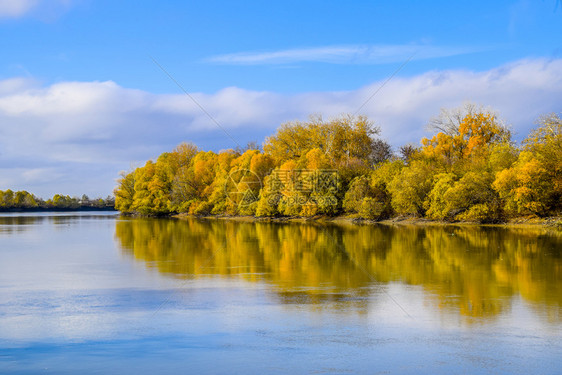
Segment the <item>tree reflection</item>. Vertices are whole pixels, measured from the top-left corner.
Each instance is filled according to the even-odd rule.
[[[215,220],[122,219],[116,223],[116,237],[123,250],[161,272],[181,279],[205,275],[218,276],[236,276],[250,281],[268,282],[284,303],[321,303],[327,301],[342,301],[365,306],[370,286],[395,282],[421,286],[441,309],[470,317],[493,317],[510,310],[512,297],[519,295],[527,302],[547,315],[551,321],[560,321],[562,302],[562,235],[539,228],[511,229],[501,228],[461,227],[356,226],[344,227],[307,224],[249,223]]]
[[[36,225],[41,223],[41,221],[45,219],[41,217],[23,216],[0,216],[0,235],[6,234],[11,235],[14,233],[18,233],[23,232],[29,229],[32,225]]]

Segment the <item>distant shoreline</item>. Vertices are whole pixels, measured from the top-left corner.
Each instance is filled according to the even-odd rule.
[[[20,212],[24,213],[43,212],[67,212],[90,211],[104,211],[119,212],[115,208],[107,207],[86,207],[70,208],[52,207],[54,208],[46,207],[34,207],[30,208],[0,208],[0,213],[16,213]]]

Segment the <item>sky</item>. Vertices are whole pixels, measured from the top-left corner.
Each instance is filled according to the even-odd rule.
[[[366,114],[381,130],[381,136],[396,148],[406,143],[418,143],[422,137],[431,135],[424,125],[443,108],[456,108],[470,102],[495,111],[512,130],[516,141],[522,141],[541,114],[562,112],[562,5],[560,0],[470,1],[362,1],[302,0],[266,1],[0,0],[0,190],[26,190],[46,199],[57,193],[79,196],[104,197],[111,194],[121,171],[129,171],[184,142],[193,142],[203,149],[218,151],[265,140],[284,122],[307,120],[313,114],[329,119],[345,114]]]

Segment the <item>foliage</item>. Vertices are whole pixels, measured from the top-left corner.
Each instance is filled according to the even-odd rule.
[[[511,138],[511,132],[498,120],[497,116],[491,113],[469,111],[470,112],[458,120],[458,128],[452,128],[452,124],[448,124],[444,127],[447,131],[442,131],[433,136],[431,139],[425,138],[422,139],[422,153],[427,157],[431,158],[445,166],[446,171],[455,171],[464,169],[472,163],[477,163],[482,159],[487,158],[490,146],[496,144],[509,142]]]
[[[343,202],[343,209],[349,213],[354,213],[362,218],[376,220],[387,218],[392,215],[391,197],[387,186],[400,171],[404,164],[399,160],[394,160],[381,163],[373,170],[369,174],[357,177],[352,181],[345,195]]]
[[[9,189],[5,191],[0,191],[0,208],[4,209],[13,208],[34,208],[39,206],[38,198],[26,191],[20,191],[14,192]]]
[[[432,190],[429,193],[425,202],[425,207],[427,210],[426,214],[429,218],[434,219],[443,220],[447,218],[450,218],[451,212],[449,201],[445,197],[446,193],[454,187],[456,176],[452,173],[440,173],[435,176]]]
[[[354,179],[351,183],[349,188],[346,193],[343,203],[343,207],[346,212],[353,213],[357,213],[361,210],[361,206],[364,198],[372,198],[374,194],[371,188],[369,176],[359,176]]]
[[[92,209],[114,209],[115,201],[113,197],[109,196],[104,199],[100,198],[92,199],[85,195],[80,198],[76,197],[71,197],[67,195],[55,194],[52,198],[45,201],[26,191],[13,191],[9,189],[5,191],[0,191],[0,211],[5,210],[54,210],[58,209],[65,210]]]
[[[470,105],[460,109],[443,110],[440,116],[430,121],[430,128],[437,131],[432,137],[422,139],[421,146],[409,144],[398,148],[399,155],[393,155],[391,145],[377,137],[381,130],[365,117],[342,116],[329,121],[314,116],[307,122],[284,123],[264,144],[262,152],[254,142],[243,149],[216,152],[199,150],[194,144],[184,144],[128,173],[122,173],[115,190],[116,206],[120,211],[148,215],[164,215],[183,212],[196,215],[302,216],[349,214],[377,221],[395,215],[414,215],[438,220],[496,222],[509,215],[526,214],[546,215],[560,213],[562,196],[562,159],[561,120],[556,114],[540,118],[539,125],[518,149],[511,140],[511,133],[496,114]]]
[[[552,214],[559,214],[562,208],[562,120],[558,115],[550,114],[539,119],[539,127],[532,131],[530,135],[523,142],[523,150],[519,155],[516,162],[509,168],[499,171],[493,184],[494,188],[505,202],[505,210],[512,214],[533,214],[541,216]]]
[[[344,165],[355,159],[368,163],[377,146],[372,136],[380,134],[380,129],[365,117],[343,116],[327,122],[320,117],[312,118],[308,123],[296,122],[283,124],[278,130],[276,134],[266,139],[264,151],[269,154],[280,164],[289,160],[296,160],[305,155],[312,149],[319,149],[326,157],[332,167]]]
[[[523,151],[520,155],[513,167],[499,172],[493,186],[505,202],[505,207],[508,212],[523,214],[530,213],[540,215],[544,214],[548,209],[548,197],[550,192],[551,180],[547,171],[541,163],[534,156],[531,152]]]
[[[427,160],[420,159],[412,161],[407,168],[403,168],[392,180],[388,185],[388,190],[392,197],[392,207],[398,214],[423,216],[425,212],[424,202],[432,187],[432,181],[435,170],[435,166]]]

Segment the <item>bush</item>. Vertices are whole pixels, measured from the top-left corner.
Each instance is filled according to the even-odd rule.
[[[366,219],[374,220],[378,220],[384,217],[385,213],[386,205],[382,202],[378,201],[373,198],[367,197],[362,200],[359,212],[359,216]]]

